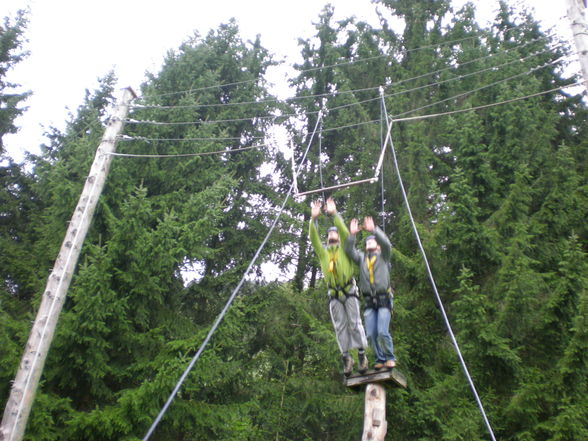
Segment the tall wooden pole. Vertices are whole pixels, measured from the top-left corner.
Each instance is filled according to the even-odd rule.
[[[386,393],[384,385],[380,383],[371,383],[366,386],[365,395],[364,420],[364,425],[362,441],[385,441],[385,437],[387,432],[386,409]]]
[[[584,83],[587,93],[588,91],[588,25],[584,14],[586,9],[585,2],[584,0],[567,0],[567,14],[570,21],[576,47],[584,79]]]
[[[112,158],[110,154],[115,151],[117,137],[122,130],[123,124],[128,112],[129,103],[135,95],[130,87],[123,91],[122,99],[118,102],[98,148],[92,165],[76,208],[74,212],[52,271],[48,279],[38,312],[35,320],[8,399],[0,428],[0,441],[22,441],[30,412],[46,358],[58,320],[86,234],[88,230],[100,195],[104,186]]]
[[[359,374],[353,375],[344,379],[344,384],[348,387],[357,390],[366,384],[365,393],[364,421],[362,441],[384,441],[387,433],[388,424],[386,418],[386,394],[385,383],[398,387],[407,389],[407,382],[405,376],[397,369],[379,371],[371,370],[363,374]]]

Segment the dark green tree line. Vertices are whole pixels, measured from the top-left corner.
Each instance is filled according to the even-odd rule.
[[[586,438],[586,251],[586,109],[581,96],[562,91],[475,111],[394,123],[391,132],[410,204],[447,312],[498,440],[582,440]],[[382,85],[389,117],[397,117],[449,112],[521,97],[577,81],[565,75],[563,57],[570,49],[543,32],[531,14],[502,3],[490,28],[479,26],[471,3],[456,11],[449,1],[375,1],[381,12],[379,27],[352,18],[335,21],[333,7],[326,6],[316,21],[314,36],[300,41],[302,60],[291,80],[296,96],[278,103],[268,91],[265,74],[274,61],[259,40],[243,43],[234,21],[203,37],[197,34],[168,54],[160,71],[148,75],[119,145],[119,152],[164,155],[236,150],[265,144],[275,123],[288,127],[297,161],[310,141],[320,110],[324,115],[298,179],[301,191],[372,177],[386,131],[379,89]],[[57,332],[27,432],[28,440],[136,440],[144,434],[253,256],[292,180],[291,166],[280,150],[270,146],[216,155],[177,158],[116,158],[84,249]],[[288,283],[265,283],[258,264],[152,439],[349,440],[360,437],[364,396],[343,389],[323,285],[307,240],[308,201],[322,193],[291,202],[262,258],[290,271]],[[384,184],[366,184],[324,194],[335,198],[346,220],[370,214],[383,224],[393,243],[393,276],[396,292],[392,329],[401,370],[409,378],[410,389],[390,391],[387,406],[390,440],[460,440],[489,438],[442,322],[416,244],[388,150],[382,171]],[[31,159],[32,175],[15,166],[3,181],[2,254],[1,333],[0,374],[6,396],[38,299],[103,130],[116,80],[107,74],[62,131],[53,131],[41,155]],[[267,166],[276,168],[273,176],[263,173]],[[276,116],[294,112],[294,119]],[[387,22],[390,15],[402,25]],[[15,39],[9,51],[19,50]]]

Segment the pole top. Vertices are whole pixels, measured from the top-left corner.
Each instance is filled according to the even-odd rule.
[[[128,86],[125,88],[124,89],[129,91],[131,94],[134,100],[138,98],[138,96],[131,86]]]

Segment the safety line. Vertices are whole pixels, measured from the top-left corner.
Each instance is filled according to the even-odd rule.
[[[319,143],[318,141],[319,146],[318,165],[319,167],[320,185],[322,189],[324,186],[323,180],[322,163],[322,121],[319,130]],[[323,201],[326,201],[324,190],[322,194],[323,196]]]
[[[435,86],[444,84],[452,81],[461,80],[465,78],[485,72],[489,71],[493,71],[495,72],[499,69],[506,66],[517,63],[521,63],[529,59],[548,52],[551,52],[551,49],[546,49],[541,51],[537,51],[525,57],[512,60],[496,66],[490,66],[476,71],[463,74],[459,74],[451,78],[440,80],[436,82],[423,85],[412,88],[399,91],[386,95],[386,97],[390,97],[400,95],[411,92]]]
[[[392,123],[423,120],[437,117],[462,113],[479,110],[510,103],[535,97],[577,86],[582,86],[581,82],[575,83],[519,97],[493,103],[451,111],[403,118],[391,118]],[[252,146],[235,149],[209,152],[178,154],[136,154],[113,152],[107,153],[112,156],[146,158],[164,158],[185,157],[204,156],[217,154],[232,153],[271,146],[267,144]],[[356,124],[327,129],[322,129],[322,121],[319,133],[319,158],[322,154],[322,131],[330,131],[367,124],[374,124],[378,122],[381,124],[380,135],[380,145],[384,145],[383,126],[384,118],[380,120],[373,120]],[[382,195],[382,223],[385,223],[384,199]],[[319,168],[321,188],[324,187],[322,167]],[[384,184],[383,177],[381,184],[383,189]]]
[[[463,97],[486,88],[491,87],[521,76],[528,75],[536,71],[557,63],[566,57],[560,57],[560,58],[544,64],[532,68],[528,71],[510,76],[471,90],[455,95],[451,97],[428,104],[421,107],[393,115],[392,118],[395,121],[400,121],[423,118],[422,117],[398,118],[398,117],[440,104],[450,100]],[[371,120],[358,123],[324,129],[323,132],[335,131],[348,128],[369,124],[374,124],[379,123],[379,120]],[[453,113],[457,113],[470,110],[471,109],[469,109],[450,112],[446,112],[433,115],[435,116]],[[539,93],[541,94],[551,92],[560,88],[555,89]],[[363,101],[364,102],[373,101],[381,98],[374,98],[372,99]],[[387,94],[386,98],[394,96],[394,94]],[[344,105],[339,107],[345,107],[350,105]],[[479,106],[482,108],[489,105]],[[509,100],[503,102],[506,103],[511,101]],[[332,107],[330,111],[335,110]],[[528,97],[535,96],[533,95],[529,95]],[[568,88],[572,86],[564,86]]]
[[[340,130],[370,124],[376,124],[380,122],[380,121],[381,120],[378,119],[374,120],[364,121],[362,122],[349,124],[341,126],[334,127],[326,129],[323,129],[323,132],[328,132]],[[375,98],[378,99],[380,98]]]
[[[439,113],[410,117],[398,118],[392,117],[391,122],[398,122],[422,120],[436,117],[461,113],[466,112],[473,111],[518,101],[542,95],[576,86],[580,86],[584,83],[578,82],[573,84],[567,85],[536,93],[524,96],[493,103],[474,107]]]
[[[190,372],[224,317],[230,306],[234,300],[257,259],[272,233],[291,195],[294,186],[294,182],[292,182],[284,200],[271,226],[248,266],[240,281],[236,286],[221,312],[216,319],[203,342],[177,383],[165,404],[142,440],[147,441],[151,436],[168,409],[183,383]],[[319,124],[322,118],[320,113],[305,152],[298,165],[298,172],[305,161]]]
[[[311,194],[332,190],[350,187],[351,186],[367,183],[373,183],[376,179],[372,178],[369,178],[336,185],[331,186],[308,191],[295,194],[295,197],[305,196]]]
[[[557,59],[532,68],[528,71],[517,74],[485,85],[453,96],[439,101],[422,106],[418,108],[407,111],[394,115],[393,118],[396,118],[408,114],[443,103],[454,99],[459,98],[484,89],[493,86],[506,82],[512,79],[528,75],[536,71],[550,66],[559,62],[563,57]]]
[[[164,141],[177,142],[207,141],[209,141],[241,140],[244,137],[204,137],[182,138],[152,138],[137,136],[122,135],[117,138],[121,141],[133,141],[156,142]],[[248,139],[262,139],[265,137],[261,137],[248,137]]]
[[[107,154],[114,156],[122,157],[139,158],[166,158],[189,157],[193,157],[213,155],[220,154],[229,154],[249,150],[270,146],[267,143],[262,145],[258,145],[239,148],[234,149],[214,151],[208,152],[188,153],[182,154],[135,154],[127,153],[111,152]]]
[[[488,71],[495,71],[509,65],[516,63],[521,63],[528,59],[551,51],[559,46],[555,46],[555,48],[548,48],[534,52],[526,56],[464,74],[457,74],[453,77],[419,86],[408,89],[398,91],[387,95],[387,97],[396,96],[462,79]],[[171,122],[163,121],[127,119],[125,123],[139,125],[137,124],[163,126],[203,125],[212,124],[260,120],[275,120],[279,118],[286,118],[299,115],[295,113],[276,116],[276,115],[255,116],[231,119]],[[495,53],[472,60],[461,63],[456,67],[451,66],[421,75],[403,80],[401,80],[385,85],[386,90],[411,80],[417,79],[451,70],[458,71],[461,67],[473,62],[496,55],[505,53],[509,50],[506,50],[501,53]],[[286,102],[296,99],[335,97],[343,94],[377,90],[383,86],[377,86],[368,88],[338,91],[327,93],[287,98]],[[360,101],[330,108],[329,112],[362,104],[380,99],[376,97]],[[277,102],[277,99],[272,99],[264,102]],[[319,111],[312,111],[305,114],[315,114]],[[241,102],[244,104],[259,103],[258,102]],[[195,106],[199,107],[208,105],[203,104]],[[178,108],[171,105],[169,108]],[[222,105],[217,103],[214,106]]]
[[[394,165],[403,197],[415,236],[417,242],[423,258],[429,279],[436,297],[437,302],[447,329],[463,370],[479,408],[492,441],[496,441],[492,428],[488,419],[481,401],[462,355],[448,318],[440,296],[429,264],[428,259],[420,238],[412,213],[405,188],[402,179],[393,142],[392,137],[390,137],[390,147],[393,158]],[[386,121],[390,131],[392,124],[388,118],[384,99],[382,99],[386,116]]]
[[[359,59],[323,66],[319,66],[302,70],[298,72],[301,74],[314,71],[336,67],[349,65],[367,61],[372,61],[381,58],[388,58],[391,56],[387,54],[383,54],[375,56],[361,58]],[[175,92],[172,92],[164,94],[151,95],[148,97],[162,97],[195,92],[215,88],[225,87],[253,82],[256,82],[260,79],[256,78],[257,79],[246,80],[230,83],[215,85]],[[401,53],[408,53],[425,49],[453,44],[472,39],[481,37],[481,35],[477,35],[456,40],[418,47],[416,48],[402,50]]]
[[[275,119],[292,116],[296,116],[296,114],[286,114],[278,116],[274,115],[256,116],[248,117],[227,119],[213,120],[185,121],[179,121],[175,122],[171,121],[139,120],[130,118],[125,120],[126,124],[139,125],[171,126],[194,125],[199,125],[216,124],[232,122],[236,122],[251,121],[257,119],[261,120],[268,119]]]
[[[478,58],[460,63],[457,67],[450,66],[405,79],[396,81],[384,86],[388,88],[436,74],[453,69],[458,69],[463,66],[482,60],[505,54],[516,49],[519,49],[533,43],[546,38],[546,37],[539,37],[516,47],[489,54]],[[260,104],[277,102],[281,100],[275,98],[253,101],[243,101],[231,103],[196,104],[190,105],[146,105],[136,104],[131,107],[134,109],[179,109],[198,108],[215,107]],[[310,95],[289,97],[283,101],[287,102],[312,98],[317,98],[347,94],[352,94],[369,91],[377,90],[382,86],[374,86],[372,87],[330,92]],[[534,54],[552,51],[558,47],[558,43],[553,47],[549,47],[541,51],[538,51]],[[505,63],[494,66],[494,68],[499,68],[505,65],[518,61],[523,61],[519,58]],[[432,86],[439,84],[439,82],[429,83]],[[474,72],[466,75],[476,74]],[[524,58],[533,56],[532,54]],[[483,69],[481,72],[489,69]]]
[[[386,219],[385,207],[384,190],[384,174],[382,170],[381,179],[381,219],[382,231],[386,234],[386,227],[385,223]],[[384,113],[383,102],[380,105],[380,144],[385,150],[384,139]]]
[[[484,89],[490,87],[530,74],[536,71],[557,63],[566,57],[565,56],[532,68],[530,70],[513,75],[462,93],[420,107],[396,114],[392,116],[393,121],[406,121],[430,118],[447,114],[458,113],[474,110],[501,104],[505,104],[513,100],[508,100],[498,103],[479,106],[473,108],[414,117],[398,118],[405,115],[419,111],[448,101],[466,96]],[[193,138],[165,139],[134,137],[124,137],[120,140],[164,141],[201,141],[205,140],[242,139],[240,138]],[[363,125],[380,123],[380,120],[371,120],[329,128],[321,128],[321,133],[335,131],[362,126]],[[377,97],[357,102],[338,106],[328,109],[329,112],[381,99]],[[557,88],[515,99],[524,99],[561,89]],[[392,97],[404,92],[403,91],[385,95],[386,98]],[[418,87],[420,88],[425,87],[429,87],[429,85]],[[254,138],[255,139],[262,139],[262,137]],[[459,79],[460,77],[451,79]],[[572,85],[564,87],[571,87]]]
[[[259,81],[259,77],[254,79],[246,80],[228,83],[220,83],[215,85],[205,86],[197,88],[188,89],[180,91],[149,95],[149,98],[155,98],[186,94],[217,88],[226,87],[250,83]],[[298,71],[301,74],[318,70],[336,67],[368,61],[373,61],[374,59],[390,57],[389,53],[375,56],[360,58],[355,60],[323,66],[319,66]],[[472,39],[485,37],[485,30],[480,30],[480,35],[471,36],[439,43],[422,46],[414,48],[401,50],[400,53],[408,53],[431,48],[453,44]],[[553,34],[546,34],[523,44],[517,47],[523,47],[530,43],[539,40],[556,36]],[[514,25],[504,30],[507,31],[519,27],[518,25]]]
[[[391,125],[388,129],[385,140],[382,146],[374,176],[371,178],[363,179],[355,181],[351,181],[347,183],[339,184],[327,187],[322,187],[318,189],[301,192],[295,194],[295,197],[303,196],[320,192],[331,190],[339,189],[360,184],[367,183],[372,183],[377,182],[381,169],[383,165],[383,160],[386,149],[386,145],[391,135]],[[380,89],[380,93],[383,94],[382,89]]]

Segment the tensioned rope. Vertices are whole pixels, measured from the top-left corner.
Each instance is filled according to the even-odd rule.
[[[394,118],[408,114],[446,102],[454,99],[463,97],[475,92],[477,92],[486,88],[500,84],[504,82],[530,74],[538,70],[548,67],[557,63],[561,61],[565,57],[561,57],[557,59],[532,68],[528,71],[516,74],[511,76],[476,88],[433,103],[432,103],[394,115]]]
[[[556,59],[534,67],[527,71],[516,74],[468,91],[462,93],[446,99],[435,102],[421,108],[413,109],[397,115],[397,116],[406,114],[450,100],[454,98],[458,98],[483,89],[489,87],[526,75],[530,74],[538,70],[558,63],[566,58],[568,56],[563,56]],[[336,106],[329,108],[329,112],[375,101],[380,99],[380,97],[376,97],[352,103]],[[343,128],[353,127],[359,125],[376,123],[380,120],[373,120],[371,121],[364,122],[357,124],[351,124],[332,128],[324,129],[323,131],[337,130]],[[404,91],[395,92],[384,96],[387,98],[403,94]],[[439,82],[435,82],[412,90],[416,90],[420,88],[433,86],[439,84]]]
[[[549,93],[576,85],[572,84],[524,96],[489,104],[463,109],[413,117],[400,117],[450,100],[462,97],[481,90],[533,72],[557,63],[567,57],[565,56],[532,68],[529,70],[479,87],[427,105],[407,111],[393,115],[391,120],[396,122],[431,118],[433,117],[476,110],[517,101]],[[215,140],[232,139],[234,140],[241,139],[236,137],[232,138],[150,138],[123,136],[121,140],[163,141],[194,141]],[[380,120],[369,120],[326,129],[321,126],[321,133],[326,132],[346,129],[369,124],[375,124],[381,122]],[[170,155],[141,155],[123,154],[124,156],[151,157],[157,158],[162,157],[203,156],[201,155],[214,154],[218,152],[191,153]],[[343,105],[328,109],[330,112],[350,105]],[[220,151],[217,153],[230,153],[231,151]],[[389,94],[384,97],[390,97],[395,96],[395,94]],[[380,98],[374,98],[366,101],[372,101]],[[235,148],[233,151],[239,151]]]
[[[108,154],[112,156],[124,157],[147,158],[164,158],[187,157],[191,157],[206,156],[220,154],[229,154],[270,146],[267,144],[261,144],[263,145],[258,145],[239,148],[206,152],[189,153],[177,154],[135,154],[127,153],[109,152]]]
[[[296,197],[303,196],[320,192],[339,189],[361,184],[368,183],[372,183],[377,182],[382,168],[386,145],[391,134],[391,125],[387,131],[385,140],[381,147],[381,149],[377,165],[375,171],[374,176],[370,178],[365,178],[345,183],[338,184],[327,187],[322,187],[318,189],[310,190],[304,192],[300,192],[295,194]],[[383,87],[380,90],[381,95],[383,95]]]
[[[382,168],[381,177],[381,186],[380,190],[381,194],[381,219],[382,217],[381,223],[383,232],[386,233],[386,215],[385,208],[384,185],[384,172]],[[380,105],[380,145],[385,148],[384,141],[384,111],[383,102]]]
[[[240,101],[225,103],[193,104],[179,105],[133,105],[132,109],[160,109],[164,110],[175,109],[196,109],[220,107],[233,106],[240,106],[272,103],[281,101],[277,98],[248,101]],[[371,91],[379,89],[381,86],[363,88],[350,90],[336,91],[325,93],[292,97],[286,99],[285,102],[314,98],[318,98],[338,95],[343,94]],[[536,55],[552,51],[554,48],[549,47],[531,54],[523,58],[519,58],[512,60],[506,62],[464,75],[469,76],[492,69],[497,69],[503,66],[527,59]],[[386,88],[390,88],[406,82],[411,81],[436,74],[456,68],[452,66],[429,72],[424,74],[390,83],[385,85]],[[491,54],[461,64],[462,66],[481,59],[488,58],[497,54],[503,54],[501,53]],[[429,87],[441,84],[440,82],[435,82],[419,87]],[[454,79],[461,79],[459,75]],[[442,82],[450,81],[453,79],[449,79]],[[405,93],[405,91],[401,91],[398,93]],[[190,122],[181,122],[185,124]]]
[[[392,117],[391,122],[397,122],[421,120],[442,116],[456,114],[466,112],[473,111],[496,106],[506,104],[539,96],[576,86],[582,86],[582,82],[575,83],[555,88],[535,93],[520,97],[510,99],[502,101],[474,107],[461,109],[439,113],[410,117],[398,118]]]
[[[204,340],[177,383],[165,404],[142,440],[147,441],[151,436],[168,409],[183,383],[209,342],[241,288],[255,263],[270,237],[292,193],[294,186],[294,182],[292,182],[284,200],[267,233],[257,250],[242,277],[230,296],[223,309],[216,319]],[[314,129],[310,138],[305,152],[298,165],[298,171],[304,163],[322,117],[320,112]]]
[[[245,80],[227,83],[222,83],[179,91],[149,95],[150,98],[164,97],[178,95],[182,94],[186,95],[191,93],[218,88],[246,84],[259,81],[256,79]],[[304,69],[299,71],[300,74],[347,65],[370,61],[381,58],[389,58],[390,54],[382,54],[376,56],[366,57],[339,63],[335,63],[330,65],[320,66]],[[434,44],[426,45],[408,49],[401,50],[400,53],[404,54],[426,49],[450,45],[473,39],[485,37],[483,30],[480,35],[476,35]],[[556,35],[552,34],[547,34],[530,41],[533,42],[537,40],[550,38]],[[506,31],[519,27],[514,25],[503,30]],[[519,46],[520,48],[530,43],[528,42]]]
[[[318,164],[319,170],[320,182],[321,188],[324,188],[323,176],[322,167],[322,121],[320,126],[319,133],[319,137],[318,141],[319,147]],[[323,201],[326,201],[324,190],[322,194],[323,196]]]
[[[520,76],[520,74],[516,75],[449,98],[418,108],[391,116],[391,122],[413,121],[473,111],[510,103],[543,95],[568,88],[582,85],[581,82],[571,84],[523,96],[501,101],[483,105],[443,112],[409,117],[399,117],[399,116],[415,112],[442,102],[463,96],[514,78]],[[209,152],[174,154],[142,154],[110,153],[114,156],[154,158],[181,157],[202,156],[215,154],[230,153],[262,147],[269,146],[266,144],[246,147],[238,149]],[[321,126],[320,134],[322,138],[322,132],[326,132],[346,129],[364,125],[381,123],[381,119],[359,122],[331,128],[325,129]],[[164,138],[158,139],[153,138],[152,141],[172,141],[175,139],[168,139]],[[125,140],[131,140],[136,139],[128,136]],[[185,138],[186,142],[193,139]],[[197,139],[200,140],[208,140],[209,138]],[[533,73],[532,70],[525,74]],[[321,182],[321,187],[325,186]],[[539,68],[546,66],[540,66]]]
[[[292,116],[299,116],[295,113],[291,114],[254,116],[230,119],[191,121],[167,121],[139,120],[130,118],[125,121],[129,124],[142,124],[166,126],[197,125],[214,124],[257,120],[286,118]],[[532,53],[524,57],[512,60],[465,74],[458,74],[454,77],[399,91],[387,96],[400,95],[421,89],[435,86],[492,70],[496,70],[514,63],[522,62],[528,59],[544,53],[551,52],[554,48],[549,47]],[[413,77],[393,82],[385,85],[386,89],[414,80],[451,70],[458,70],[463,66],[484,59],[501,54],[501,55],[516,48],[513,48],[461,63],[456,67],[450,66]],[[148,108],[166,109],[179,108],[179,109],[192,108],[201,108],[211,106],[216,107],[230,105],[250,105],[262,103],[277,102],[278,98],[269,100],[255,101],[247,101],[231,103],[196,104],[192,105],[170,106],[153,106]],[[286,98],[286,102],[302,99],[332,97],[345,94],[355,94],[359,92],[372,91],[379,89],[381,86],[375,87],[337,91],[326,93]],[[330,111],[337,110],[343,108],[362,104],[369,101],[379,100],[379,96],[368,100],[344,105],[344,106],[331,108]],[[306,114],[318,113],[318,110],[313,112],[306,112]]]
[[[429,279],[436,297],[437,302],[447,329],[463,370],[479,408],[492,441],[496,441],[493,431],[484,409],[483,405],[475,387],[474,383],[470,375],[449,321],[435,282],[428,260],[427,256],[421,241],[412,212],[405,188],[402,179],[395,150],[393,143],[392,136],[390,136],[389,141],[394,165],[402,194],[416,239],[417,243],[422,254]],[[388,118],[384,98],[382,97],[386,121],[390,131],[392,124]]]
[[[407,121],[414,120],[425,119],[440,116],[472,111],[509,103],[534,97],[571,87],[583,84],[579,82],[544,91],[494,103],[473,107],[451,111],[427,115],[402,118],[396,118],[397,116],[412,112],[412,111],[401,113],[403,114],[394,115],[390,118],[391,122]],[[296,194],[299,196],[319,192],[325,190],[330,190],[344,188],[353,185],[365,183],[374,183],[374,178],[340,184],[316,190],[312,190]],[[340,130],[344,128],[355,127],[367,124],[375,124],[381,122],[381,120],[372,120],[363,122],[351,124],[344,126],[327,129],[323,129],[323,131]],[[467,93],[470,93],[494,85],[518,76],[520,75],[516,75],[474,90]],[[448,99],[464,96],[460,94]],[[412,110],[415,111],[420,110],[421,108]],[[438,102],[442,102],[447,101],[447,99]],[[387,144],[386,140],[383,144]],[[387,136],[389,136],[389,130]],[[531,73],[532,71],[526,72]],[[433,103],[433,105],[438,103]]]
[[[528,71],[511,76],[450,97],[445,99],[434,102],[411,110],[396,114],[391,117],[393,121],[399,121],[423,119],[455,113],[459,113],[468,111],[475,110],[525,99],[549,93],[577,85],[581,85],[581,83],[576,83],[516,98],[470,108],[444,112],[429,115],[401,118],[398,117],[405,115],[449,101],[453,99],[460,98],[479,91],[525,75],[529,75],[535,71],[549,66],[558,62],[560,59],[533,68]],[[323,132],[335,131],[370,124],[376,124],[380,122],[379,118],[378,120],[371,120],[323,129]],[[381,98],[376,98],[368,101],[373,101]],[[394,95],[385,95],[386,98]]]
[[[177,138],[152,138],[137,136],[122,135],[118,137],[118,141],[139,141],[152,142],[167,141],[180,142],[203,141],[215,141],[236,140],[240,140],[244,138],[240,137],[199,137]],[[263,139],[263,137],[256,136],[258,137],[248,137],[248,139]]]
[[[582,81],[571,84],[535,93],[502,101],[473,107],[438,113],[409,117],[399,118],[391,117],[391,123],[409,121],[414,121],[467,112],[479,110],[506,104],[539,96],[569,88],[583,85]],[[241,149],[225,150],[213,152],[162,155],[109,153],[114,156],[136,157],[155,158],[188,157],[237,152],[241,150],[246,150],[255,148],[269,146],[266,145],[246,147]],[[337,127],[339,129],[358,126],[368,124],[374,124],[382,122],[384,120],[373,120],[362,122],[345,126]]]

